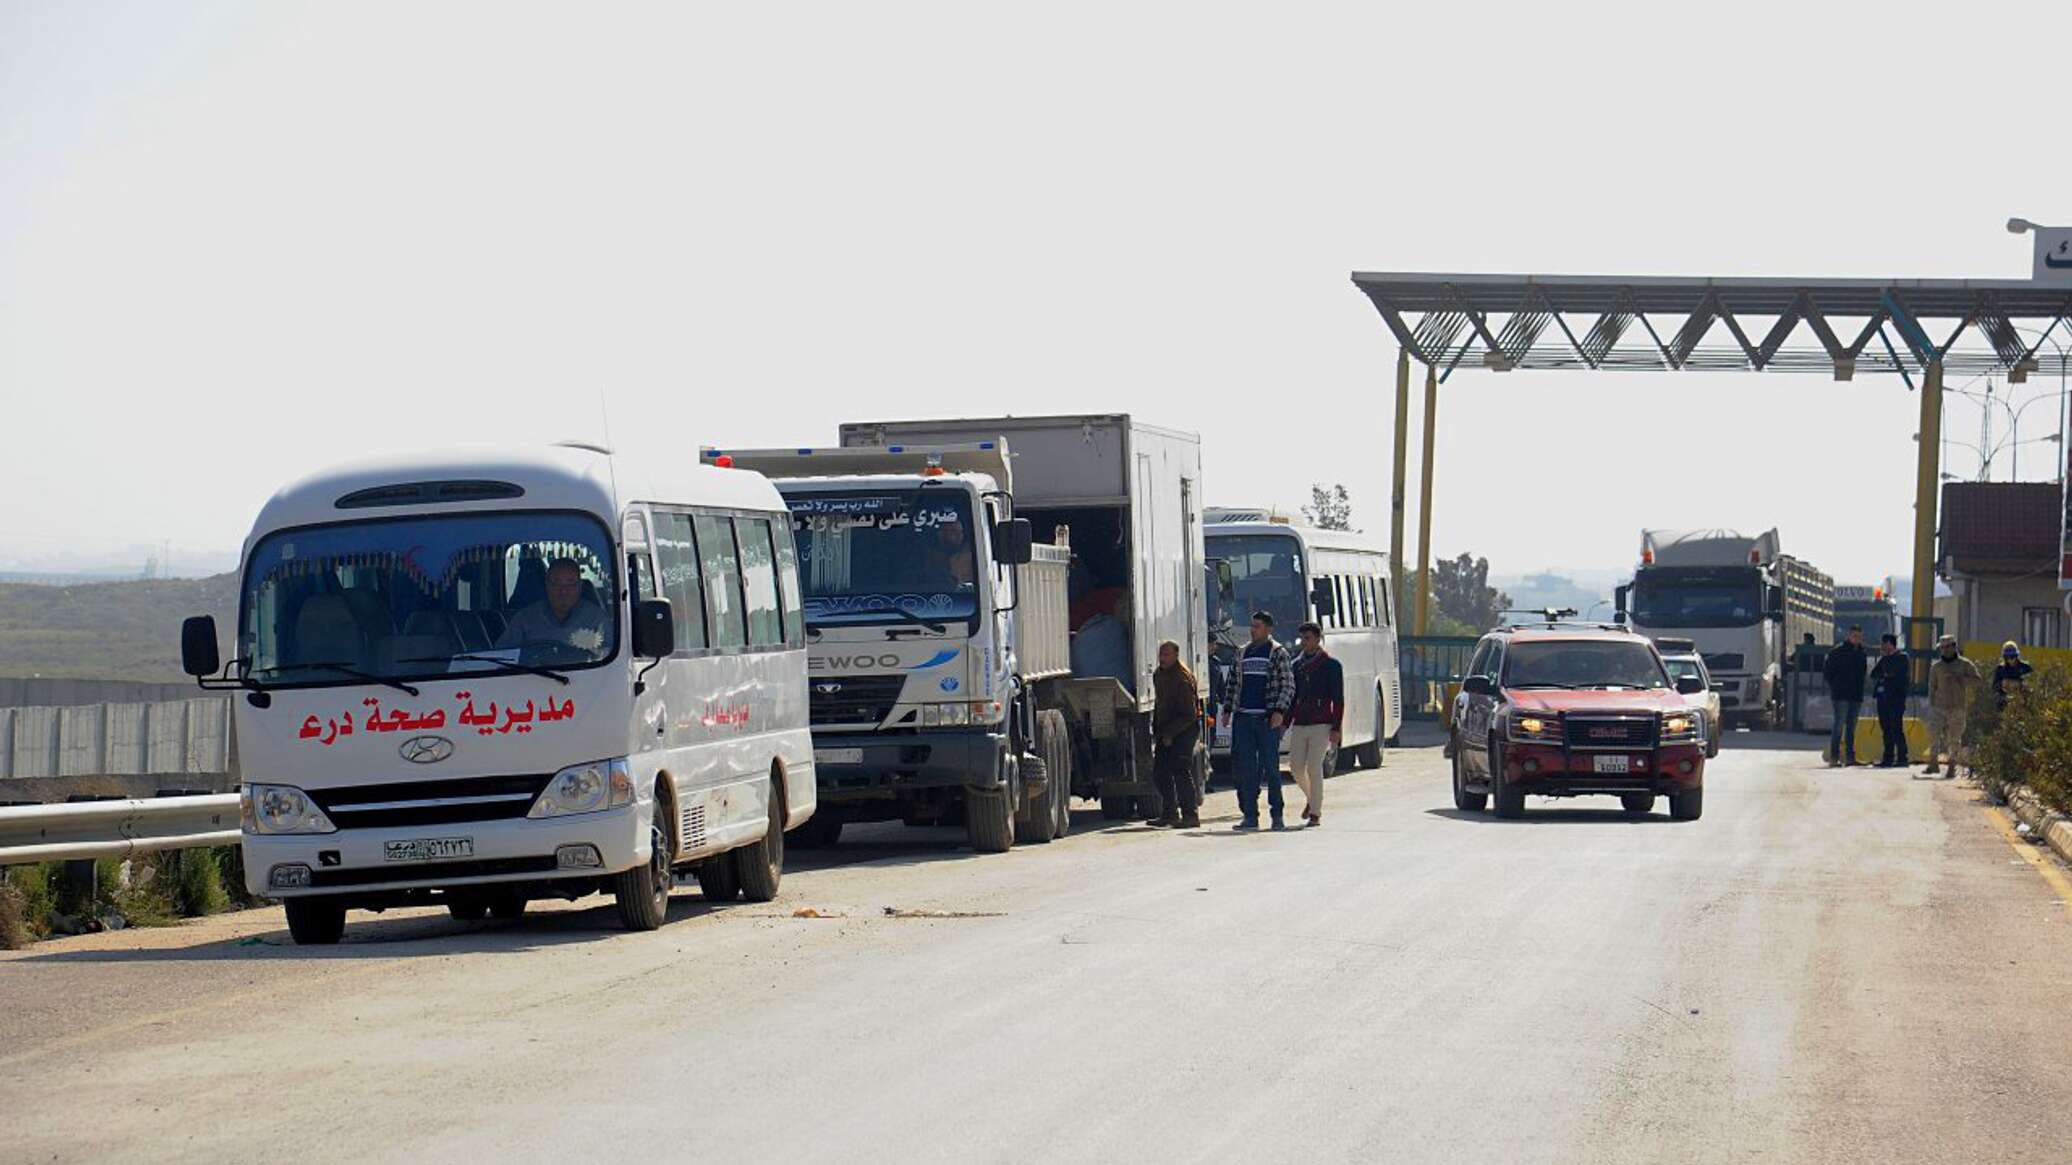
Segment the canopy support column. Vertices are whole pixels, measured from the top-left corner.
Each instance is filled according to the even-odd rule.
[[[1410,358],[1408,348],[1399,348],[1396,372],[1393,479],[1390,546],[1392,601],[1400,605],[1405,575],[1404,569],[1407,457],[1407,433],[1409,413]],[[1399,623],[1401,617],[1398,613],[1395,617]]]
[[[1431,538],[1434,456],[1438,378],[1437,365],[1426,365],[1424,402],[1419,541],[1420,560],[1418,565],[1414,633],[1421,636],[1428,634],[1430,601],[1431,597],[1430,576],[1432,557]]]
[[[1921,400],[1918,434],[1913,571],[1911,614],[1915,620],[1909,650],[1926,652],[1934,646],[1929,642],[1930,620],[1934,616],[1935,548],[1940,470],[1939,457],[1944,372],[1941,360],[1928,362],[1920,389]]]

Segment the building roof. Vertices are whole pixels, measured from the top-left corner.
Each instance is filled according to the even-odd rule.
[[[2060,484],[2031,482],[1954,482],[1943,485],[1940,558],[1944,571],[1972,575],[2023,575],[2057,570],[2063,497]]]

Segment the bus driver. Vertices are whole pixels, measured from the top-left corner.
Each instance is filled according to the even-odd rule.
[[[554,560],[547,571],[544,598],[515,612],[497,644],[498,648],[515,648],[538,644],[559,644],[597,657],[603,654],[610,617],[597,601],[585,595],[580,567],[574,559],[565,557]]]

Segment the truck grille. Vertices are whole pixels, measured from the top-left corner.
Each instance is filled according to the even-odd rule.
[[[809,681],[809,719],[812,727],[863,726],[874,728],[881,726],[896,703],[904,684],[904,674],[887,675],[835,676],[817,678]]]
[[[438,825],[523,818],[552,777],[550,773],[526,775],[444,779],[306,790],[310,797],[340,829]]]
[[[1708,670],[1715,672],[1726,671],[1741,671],[1744,667],[1744,655],[1740,653],[1711,653],[1702,656]]]
[[[1573,749],[1633,750],[1650,749],[1654,746],[1657,728],[1654,717],[1590,718],[1564,717],[1564,734],[1568,746]]]

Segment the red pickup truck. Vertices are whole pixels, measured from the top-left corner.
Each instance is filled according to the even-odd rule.
[[[1683,699],[1703,686],[1698,677],[1672,678],[1651,640],[1617,626],[1552,624],[1508,627],[1490,633],[1479,642],[1454,707],[1447,753],[1451,760],[1454,801],[1460,811],[1480,811],[1492,799],[1498,818],[1521,817],[1526,796],[1615,795],[1632,815],[1650,812],[1657,796],[1667,796],[1672,818],[1693,821],[1701,816],[1708,733],[1719,731]]]

